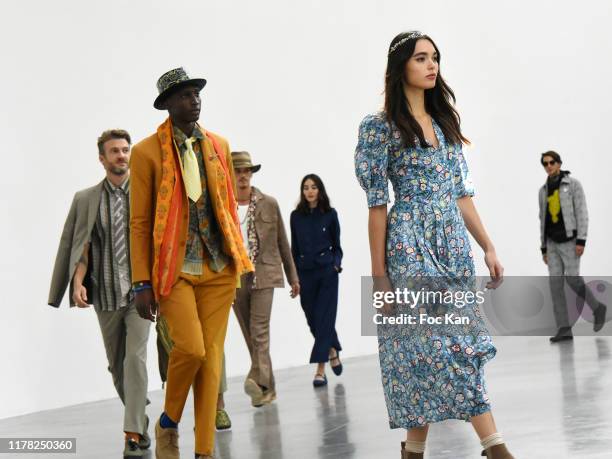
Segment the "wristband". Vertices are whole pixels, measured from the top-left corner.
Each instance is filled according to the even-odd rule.
[[[144,281],[140,282],[135,282],[132,287],[134,292],[137,293],[152,288],[151,283],[147,281]]]

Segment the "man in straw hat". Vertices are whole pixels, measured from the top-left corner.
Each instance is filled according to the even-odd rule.
[[[159,94],[154,103],[156,109],[169,111],[169,117],[158,127],[157,132],[135,145],[132,152],[131,219],[132,277],[136,306],[141,316],[152,321],[159,315],[165,322],[173,345],[169,359],[164,410],[156,424],[156,458],[161,459],[179,459],[178,426],[189,391],[193,385],[195,421],[195,458],[212,458],[214,446],[215,417],[224,342],[230,308],[234,298],[238,276],[254,270],[241,240],[235,195],[235,180],[228,143],[225,139],[204,129],[198,122],[201,106],[200,92],[207,80],[190,78],[182,67],[163,74],[157,82]]]
[[[291,287],[291,297],[295,298],[300,292],[299,281],[277,201],[251,185],[252,175],[260,169],[261,165],[253,165],[249,152],[232,152],[233,164],[237,180],[238,211],[243,240],[251,261],[255,267],[255,272],[243,274],[234,305],[234,310],[247,344],[251,358],[251,367],[244,384],[245,391],[251,398],[252,405],[258,407],[268,404],[276,398],[275,385],[270,354],[270,319],[274,288],[284,287],[283,268]]]

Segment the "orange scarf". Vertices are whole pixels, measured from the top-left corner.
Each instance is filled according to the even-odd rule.
[[[153,235],[154,262],[153,267],[153,288],[158,299],[169,294],[174,283],[181,227],[180,220],[185,203],[184,188],[178,154],[174,148],[172,123],[169,118],[156,129],[162,152],[162,174],[160,187],[157,194]],[[211,141],[217,156],[225,173],[229,204],[229,212],[236,228],[240,228],[237,210],[237,205],[230,173],[227,162],[217,140],[214,136],[198,126]],[[249,262],[240,262],[241,254],[234,253],[234,262],[238,256],[237,270],[239,275],[254,268]],[[232,232],[239,237],[241,242],[241,232],[237,230]]]

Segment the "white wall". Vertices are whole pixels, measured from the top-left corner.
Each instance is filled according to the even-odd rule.
[[[50,275],[60,233],[73,193],[102,179],[102,168],[97,162],[95,139],[104,128],[125,127],[138,140],[151,133],[165,116],[152,108],[157,76],[181,64],[210,81],[203,93],[203,124],[227,137],[235,149],[248,149],[263,166],[253,184],[278,197],[285,219],[296,202],[300,177],[311,171],[321,174],[340,216],[346,257],[341,282],[338,330],[347,356],[376,352],[375,339],[360,337],[358,278],[369,273],[365,198],[353,175],[353,156],[358,123],[365,114],[380,108],[387,44],[397,32],[417,28],[431,34],[442,51],[442,72],[457,94],[465,132],[474,142],[467,155],[478,188],[476,202],[509,274],[546,274],[538,251],[537,188],[545,181],[538,154],[547,149],[557,149],[574,175],[583,181],[589,204],[591,228],[582,271],[589,275],[612,275],[607,237],[610,227],[610,155],[608,151],[612,102],[608,84],[612,80],[610,2],[532,1],[528,2],[452,1],[258,1],[108,1],[101,2],[24,0],[5,4],[0,18],[1,74],[0,87],[3,171],[0,187],[1,213],[0,418],[114,396],[94,311],[46,307]],[[297,300],[290,300],[286,291],[277,291],[272,324],[272,353],[276,368],[307,364],[311,340]],[[226,349],[229,376],[247,372],[247,351],[232,314]],[[152,332],[150,344],[150,389],[159,388]]]

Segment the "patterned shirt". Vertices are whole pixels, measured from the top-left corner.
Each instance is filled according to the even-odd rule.
[[[205,259],[209,261],[209,267],[216,272],[222,271],[229,262],[229,258],[223,251],[222,236],[215,217],[207,187],[206,171],[200,144],[204,137],[203,133],[195,126],[192,136],[198,139],[193,145],[199,168],[202,186],[202,194],[196,203],[189,199],[189,226],[185,257],[182,272],[196,275],[203,274],[202,266]],[[173,134],[182,162],[187,149],[186,141],[187,137],[179,128],[173,126]]]
[[[131,288],[131,272],[129,254],[129,178],[123,184],[116,188],[109,180],[104,181],[98,215],[92,236],[92,279],[95,285],[93,303],[97,309],[104,311],[114,311],[129,305],[134,297]],[[120,237],[121,232],[127,251],[125,256],[118,260],[114,252],[115,239]],[[116,234],[112,231],[117,213],[121,211],[122,223],[122,228],[120,233]]]

